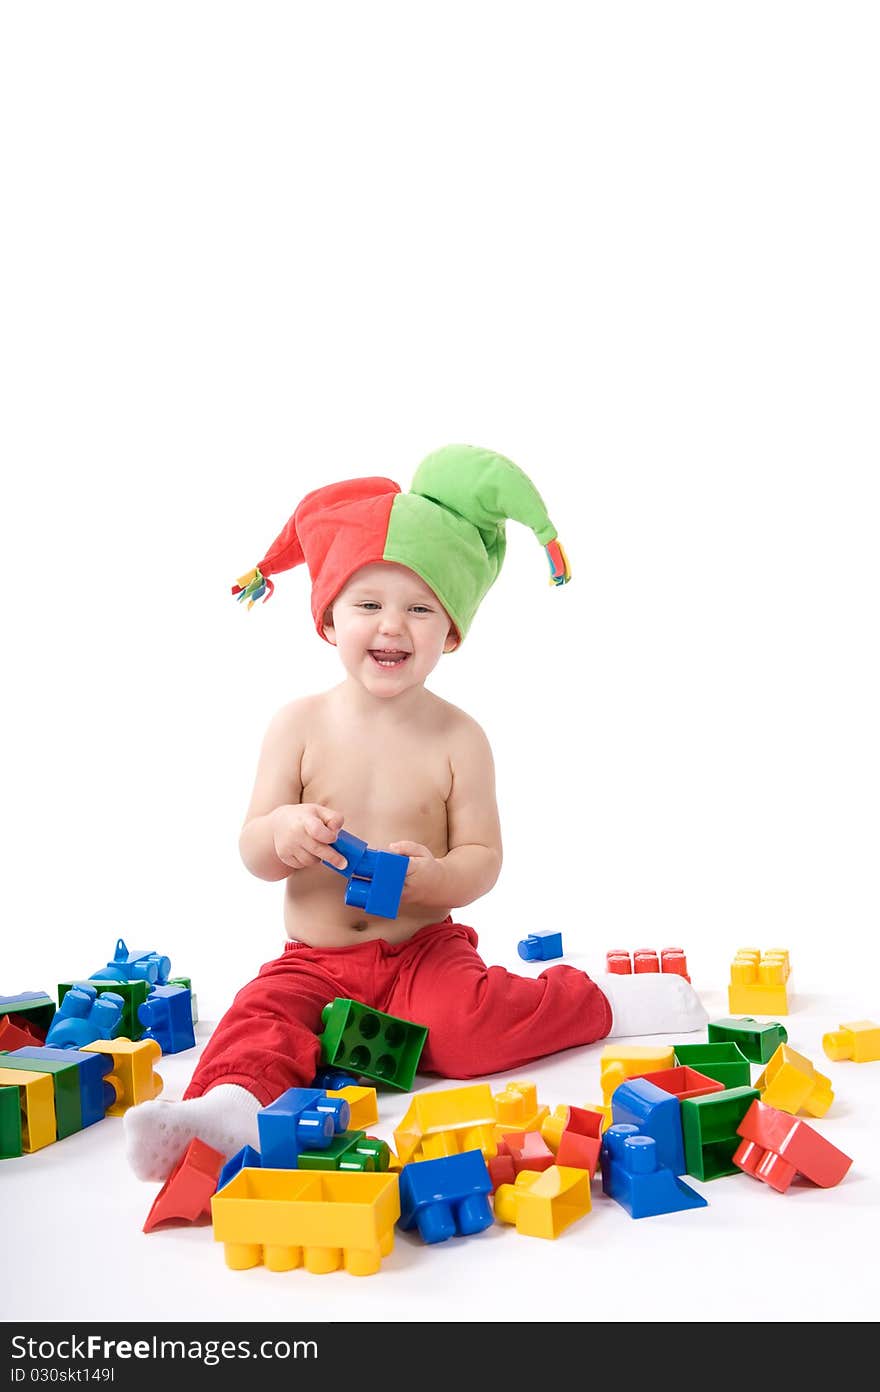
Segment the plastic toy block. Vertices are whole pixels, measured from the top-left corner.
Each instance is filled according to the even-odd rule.
[[[348,880],[344,903],[374,915],[393,919],[397,916],[409,861],[407,856],[371,849],[363,840],[343,830],[331,847],[346,858],[347,864],[342,870],[326,861],[321,863]]]
[[[22,1116],[19,1086],[15,1085],[0,1086],[0,1159],[21,1157],[22,1153]]]
[[[261,1157],[260,1152],[250,1145],[246,1145],[227,1160],[220,1172],[217,1185],[217,1191],[225,1187],[236,1174],[243,1168],[261,1168]]]
[[[511,1132],[498,1140],[498,1155],[508,1155],[512,1158],[515,1175],[523,1170],[540,1171],[546,1170],[556,1162],[556,1158],[541,1136],[539,1132],[529,1132],[519,1133]]]
[[[731,966],[730,982],[728,988],[728,1007],[732,1015],[786,1015],[788,1011],[787,983],[790,973],[789,955],[787,950],[775,949],[762,953],[755,949],[739,949]]]
[[[609,1105],[614,1090],[626,1079],[649,1072],[669,1068],[674,1065],[674,1052],[672,1046],[651,1047],[643,1046],[609,1046],[602,1050],[600,1058],[600,1080],[605,1106]]]
[[[291,1169],[298,1167],[300,1152],[326,1150],[335,1136],[347,1130],[350,1119],[350,1110],[346,1101],[340,1098],[328,1098],[325,1090],[290,1088],[268,1106],[259,1110],[257,1118],[263,1168]]]
[[[59,1004],[63,1003],[64,997],[74,986],[83,988],[88,987],[96,991],[99,996],[109,993],[115,997],[121,997],[124,1003],[121,1019],[117,1032],[118,1036],[137,1041],[143,1036],[143,1029],[138,1019],[137,1013],[141,1004],[145,1002],[151,989],[146,981],[123,982],[81,981],[75,982],[65,982],[58,985]]]
[[[556,1156],[556,1162],[563,1167],[587,1169],[592,1179],[598,1164],[601,1146],[601,1135],[606,1122],[605,1113],[592,1109],[561,1105],[556,1107],[552,1116],[545,1121],[541,1129],[542,1136]]]
[[[16,1051],[13,1057],[31,1060],[35,1072],[49,1071],[49,1064],[54,1063],[77,1068],[80,1091],[81,1123],[82,1129],[104,1119],[107,1110],[118,1099],[115,1080],[111,1082],[107,1077],[113,1066],[113,1058],[90,1052],[54,1048],[50,1046],[29,1046]]]
[[[514,1184],[516,1177],[516,1173],[512,1156],[508,1154],[504,1155],[498,1154],[485,1160],[492,1186],[493,1194],[503,1184]]]
[[[27,1022],[21,1023],[13,1022],[9,1015],[5,1015],[0,1020],[0,1052],[12,1051],[18,1048],[41,1044],[46,1034],[33,1027],[27,1028]]]
[[[561,957],[563,953],[561,932],[548,930],[538,930],[518,942],[517,950],[519,957],[526,961],[542,961]]]
[[[191,994],[191,1014],[193,1026],[198,1022],[198,1012],[196,995],[192,991],[192,985],[190,977],[169,977],[167,985],[172,986],[181,986],[185,989],[189,990]]]
[[[107,1055],[112,1058],[112,1067],[105,1080],[116,1090],[115,1100],[107,1109],[107,1116],[121,1116],[130,1107],[146,1100],[151,1100],[160,1094],[164,1085],[162,1077],[153,1071],[153,1065],[161,1055],[160,1046],[153,1040],[142,1040],[135,1042],[122,1038],[108,1040],[98,1039],[84,1046],[84,1051]]]
[[[724,1090],[724,1084],[687,1065],[680,1065],[669,1069],[661,1070],[641,1075],[643,1079],[668,1092],[675,1096],[681,1101],[687,1098]]]
[[[23,1027],[32,1026],[39,1030],[44,1035],[51,1024],[57,1009],[54,999],[43,992],[24,992],[14,996],[0,996],[0,1015],[9,1016],[13,1022]]]
[[[739,1172],[732,1157],[739,1144],[737,1128],[752,1102],[760,1099],[756,1088],[748,1087],[737,1087],[720,1092],[689,1099],[680,1104],[685,1153],[686,1172],[699,1180],[706,1181]]]
[[[328,1067],[319,1067],[310,1085],[311,1087],[325,1090],[338,1092],[347,1087],[357,1085],[357,1078],[342,1070]]]
[[[387,1172],[390,1151],[386,1143],[367,1136],[363,1130],[347,1130],[333,1136],[327,1148],[312,1151],[300,1150],[297,1165],[298,1169],[370,1172]]]
[[[766,1063],[781,1043],[787,1043],[788,1036],[785,1027],[777,1022],[759,1023],[751,1017],[721,1019],[708,1024],[708,1043],[733,1042],[750,1062],[758,1064]]]
[[[651,1137],[656,1143],[656,1168],[670,1170],[676,1177],[686,1172],[681,1117],[681,1104],[678,1098],[642,1077],[627,1080],[617,1088],[612,1098],[613,1124],[626,1124],[636,1126],[640,1134]]]
[[[496,1112],[496,1135],[501,1136],[509,1132],[539,1131],[549,1112],[547,1105],[538,1105],[536,1084],[526,1081],[509,1081],[502,1090],[494,1094],[494,1100]]]
[[[733,1161],[741,1170],[766,1183],[778,1192],[785,1193],[798,1172],[814,1184],[827,1188],[839,1184],[851,1166],[852,1160],[807,1123],[756,1100],[745,1114],[736,1131],[743,1141],[733,1155]]]
[[[366,1077],[385,1086],[407,1091],[411,1089],[417,1067],[428,1033],[427,1028],[371,1009],[362,1003],[346,998],[337,998],[322,1010],[323,1031],[320,1036],[323,1063],[330,1066],[343,1064],[359,1077]]]
[[[312,1171],[260,1169],[244,1167],[211,1200],[215,1240],[223,1242],[226,1264],[233,1269],[245,1269],[261,1264],[274,1271],[286,1271],[302,1265],[315,1275],[343,1268],[353,1275],[368,1275],[379,1271],[381,1259],[393,1251],[394,1227],[400,1215],[399,1181],[396,1173],[341,1173]]]
[[[425,1147],[432,1137],[451,1135],[457,1142],[455,1149],[456,1153],[479,1148],[487,1158],[497,1153],[497,1143],[495,1134],[496,1114],[495,1100],[488,1084],[475,1084],[469,1086],[422,1093],[414,1097],[394,1134],[396,1150],[402,1165],[426,1158]]]
[[[0,1056],[0,1088],[12,1088],[17,1090],[21,1117],[21,1145],[23,1154],[33,1152],[55,1142],[57,1136],[53,1079],[51,1075],[2,1066],[4,1060]]]
[[[46,1044],[51,1047],[79,1049],[96,1040],[110,1040],[119,1034],[125,1001],[120,995],[107,991],[100,995],[93,986],[84,984],[73,987],[65,993],[46,1036]]]
[[[378,1114],[377,1093],[375,1088],[362,1086],[344,1086],[337,1089],[326,1088],[327,1098],[340,1097],[348,1103],[350,1111],[349,1129],[354,1130],[364,1130],[378,1122]]]
[[[816,1117],[824,1116],[831,1105],[834,1095],[829,1079],[815,1069],[811,1061],[784,1043],[779,1046],[754,1085],[759,1090],[763,1103],[794,1115],[801,1109]]]
[[[145,981],[150,987],[168,983],[171,964],[169,958],[152,951],[130,951],[121,937],[117,942],[113,960],[91,975],[90,980],[108,980],[120,982]]]
[[[203,1215],[210,1216],[211,1198],[217,1189],[219,1176],[224,1164],[224,1156],[198,1138],[193,1138],[156,1197],[143,1228],[144,1233],[152,1232],[159,1224],[173,1220],[194,1224]]]
[[[492,1190],[492,1183],[482,1152],[476,1150],[441,1159],[407,1164],[399,1175],[400,1211],[399,1225],[402,1230],[417,1228],[422,1240],[429,1244],[441,1242],[455,1235],[469,1236],[483,1231],[494,1223],[494,1215],[488,1196]]]
[[[707,1077],[721,1083],[724,1089],[751,1085],[751,1071],[749,1062],[736,1043],[729,1042],[704,1044],[675,1044],[675,1066],[688,1066]]]
[[[513,1184],[501,1184],[495,1192],[494,1210],[497,1221],[514,1224],[518,1233],[555,1240],[567,1227],[591,1211],[590,1175],[584,1170],[553,1166],[542,1172],[522,1170]]]
[[[632,974],[668,972],[680,975],[690,982],[685,954],[682,948],[662,948],[659,957],[654,949],[636,949],[631,958],[629,952],[619,949],[612,950],[606,953],[606,971],[611,974]]]
[[[603,1135],[601,1160],[603,1192],[617,1202],[635,1219],[708,1206],[707,1201],[660,1162],[657,1143],[654,1138],[640,1133],[634,1125],[614,1123]]]
[[[79,1070],[75,1064],[48,1060],[40,1061],[15,1054],[0,1055],[0,1067],[7,1072],[13,1069],[34,1073],[47,1073],[53,1080],[56,1139],[61,1140],[83,1129]]]
[[[153,987],[145,1002],[138,1007],[138,1019],[143,1029],[143,1038],[158,1041],[163,1054],[177,1053],[195,1047],[195,1041],[192,1014],[191,993],[188,989],[168,984]]]
[[[840,1025],[837,1031],[826,1033],[822,1041],[824,1053],[833,1061],[850,1060],[859,1063],[880,1060],[880,1026],[870,1020],[861,1020]]]

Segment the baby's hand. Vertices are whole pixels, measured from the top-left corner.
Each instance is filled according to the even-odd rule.
[[[308,868],[325,861],[344,871],[347,864],[346,858],[331,849],[331,843],[336,840],[344,822],[343,815],[319,803],[280,806],[273,814],[274,848],[279,860],[293,870]]]
[[[426,846],[410,841],[399,841],[390,844],[388,848],[391,852],[409,857],[401,901],[402,906],[415,906],[433,909],[443,906],[447,912],[450,906],[445,904],[446,884],[446,872],[443,865]]]

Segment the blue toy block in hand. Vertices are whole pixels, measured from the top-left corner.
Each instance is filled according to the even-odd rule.
[[[67,991],[47,1033],[45,1044],[56,1048],[67,1049],[80,1049],[86,1044],[101,1040],[109,1040],[119,1035],[125,1003],[121,996],[106,990],[99,996],[95,988],[83,982]]]
[[[537,930],[518,943],[518,954],[525,961],[546,960],[558,957],[563,955],[561,932],[548,930]]]
[[[340,869],[326,861],[321,863],[349,880],[345,895],[345,905],[361,909],[370,914],[391,919],[396,919],[410,857],[372,849],[361,839],[346,831],[341,831],[332,848],[346,858],[346,869]]]

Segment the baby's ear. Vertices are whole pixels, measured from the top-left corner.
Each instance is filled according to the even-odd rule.
[[[333,611],[330,609],[325,612],[322,622],[323,633],[328,642],[336,646],[335,630],[333,624]]]
[[[444,644],[443,651],[444,654],[454,651],[460,644],[460,638],[457,629],[451,624]]]

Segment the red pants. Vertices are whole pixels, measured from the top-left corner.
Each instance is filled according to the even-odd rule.
[[[518,977],[500,966],[487,967],[476,951],[478,939],[473,929],[447,920],[420,928],[410,940],[395,945],[378,938],[344,948],[321,949],[290,942],[281,956],[261,967],[258,977],[240,990],[205,1047],[184,1097],[197,1097],[218,1083],[239,1084],[268,1105],[290,1087],[310,1086],[319,1065],[322,1008],[336,997],[351,999],[402,1020],[429,1027],[418,1071],[460,1080],[516,1069],[539,1057],[605,1037],[611,1026],[611,1011],[605,995],[584,972],[564,964],[545,969],[537,978]]]

